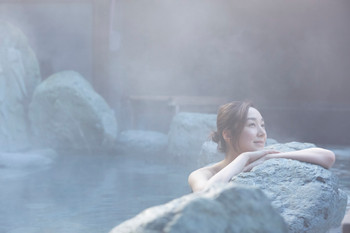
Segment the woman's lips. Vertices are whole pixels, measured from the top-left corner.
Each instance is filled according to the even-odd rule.
[[[254,141],[255,144],[264,145],[265,145],[265,142],[263,141]]]

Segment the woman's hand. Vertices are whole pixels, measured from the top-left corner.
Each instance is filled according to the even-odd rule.
[[[272,154],[276,154],[281,152],[274,150],[259,150],[261,151],[246,152],[241,154],[240,156],[243,156],[248,157],[248,161],[242,171],[244,172],[248,172],[249,171],[254,167],[261,164],[265,161],[271,158],[269,155]]]
[[[319,165],[327,169],[329,169],[334,164],[335,160],[335,154],[331,151],[326,149],[320,148],[307,148],[309,149],[304,149],[295,151],[283,152],[276,154],[272,154],[268,156],[271,158],[284,158],[297,160],[302,162],[306,162],[314,164]]]

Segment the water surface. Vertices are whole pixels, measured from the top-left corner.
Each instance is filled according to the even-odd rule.
[[[0,183],[1,187],[0,196],[0,232],[9,233],[81,233],[100,233],[107,232],[120,223],[134,216],[148,207],[165,203],[190,192],[187,182],[187,176],[195,167],[180,165],[157,158],[127,155],[70,155],[59,155],[54,163],[45,167],[11,168],[0,168]],[[332,170],[340,179],[340,187],[350,195],[350,147],[331,147],[337,155],[337,161]]]

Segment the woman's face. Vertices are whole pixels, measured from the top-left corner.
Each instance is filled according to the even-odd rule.
[[[238,145],[240,152],[241,153],[245,152],[252,151],[260,150],[264,148],[267,136],[265,128],[264,121],[260,113],[256,108],[250,107],[247,114],[247,118],[243,129],[241,133],[239,138]]]

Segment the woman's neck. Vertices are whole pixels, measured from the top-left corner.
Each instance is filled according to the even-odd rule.
[[[235,150],[232,148],[228,150],[225,155],[224,162],[226,165],[230,163],[239,156],[239,153]]]

